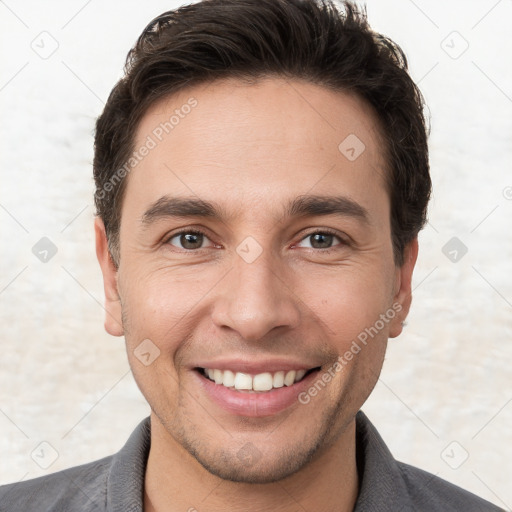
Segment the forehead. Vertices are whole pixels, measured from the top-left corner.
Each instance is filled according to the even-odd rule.
[[[226,207],[241,214],[251,215],[251,208],[276,209],[282,202],[307,193],[346,195],[359,202],[388,208],[385,180],[385,161],[378,120],[371,106],[356,95],[335,91],[306,82],[267,77],[252,86],[233,79],[187,88],[155,104],[146,112],[137,129],[134,148],[138,151],[145,146],[150,148],[129,174],[123,210],[130,201],[146,205],[156,200],[165,193],[178,196],[192,196],[227,203]]]

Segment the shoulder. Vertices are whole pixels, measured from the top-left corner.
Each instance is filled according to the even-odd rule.
[[[503,510],[487,501],[466,490],[451,483],[428,472],[405,463],[396,461],[409,494],[411,501],[418,510],[442,510],[446,512],[469,510],[473,512],[498,512]]]
[[[421,511],[458,512],[462,511],[481,512],[498,512],[502,509],[473,494],[426,471],[396,460],[391,453],[377,430],[363,412],[359,411],[356,417],[356,450],[358,469],[360,480],[360,490],[355,512],[364,512],[378,510],[382,512],[412,512]]]
[[[51,512],[64,511],[68,512],[99,511],[106,510],[106,494],[108,474],[113,460],[113,455],[99,460],[64,470],[45,476],[25,481],[0,486],[0,512],[37,512],[43,511]]]
[[[128,511],[142,510],[143,506],[142,502],[145,468],[150,445],[150,417],[141,421],[122,448],[115,454],[92,462],[60,471],[43,477],[2,486],[0,486],[0,512],[105,512],[115,506],[115,510]]]

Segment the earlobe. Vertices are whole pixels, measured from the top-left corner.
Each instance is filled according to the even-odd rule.
[[[117,270],[111,257],[108,245],[104,224],[100,217],[96,217],[94,223],[96,246],[96,253],[101,269],[103,276],[106,315],[105,318],[105,330],[110,334],[114,336],[122,336],[124,332],[122,324],[122,311],[117,282]]]
[[[397,313],[390,325],[389,337],[393,338],[399,336],[402,332],[404,323],[409,311],[412,300],[412,277],[418,254],[418,241],[415,237],[404,249],[404,262],[402,266],[396,269],[396,280],[395,295],[393,301],[393,308]]]

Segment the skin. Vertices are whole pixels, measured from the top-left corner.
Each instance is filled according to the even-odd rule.
[[[95,220],[97,255],[103,272],[107,314],[105,326],[109,334],[125,337],[129,361],[137,383],[151,407],[151,446],[145,481],[145,510],[271,511],[353,511],[359,485],[356,467],[355,416],[376,384],[383,362],[388,338],[398,336],[410,306],[412,274],[418,252],[416,239],[406,247],[404,266],[395,266],[391,240],[389,195],[383,179],[386,167],[377,118],[369,105],[359,97],[305,82],[267,78],[251,86],[229,79],[190,88],[152,106],[138,126],[135,148],[141,146],[154,129],[192,96],[199,104],[137,165],[127,178],[120,231],[120,263],[117,271],[110,259],[102,220]],[[191,367],[198,361],[223,357],[258,358],[287,357],[327,369],[348,350],[358,335],[396,304],[402,308],[356,356],[305,406],[298,402],[282,412],[263,417],[241,417],[223,410],[203,392]],[[226,215],[223,219],[203,217],[160,218],[147,226],[141,221],[145,211],[163,195],[215,201]],[[295,217],[284,216],[284,205],[301,195],[346,196],[367,210],[367,222],[350,215],[311,215]],[[337,147],[351,133],[365,143],[365,151],[354,161],[349,161]],[[263,252],[249,264],[235,250],[248,235],[255,239]],[[161,352],[147,367],[134,354],[138,345],[148,338]],[[204,230],[206,237],[187,249],[177,232],[191,228]],[[259,454],[251,464],[243,464],[237,454],[249,442]],[[337,235],[319,240],[311,234],[332,229]]]

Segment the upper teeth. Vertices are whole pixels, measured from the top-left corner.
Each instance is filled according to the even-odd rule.
[[[306,370],[278,371],[274,373],[266,372],[255,375],[239,372],[234,372],[229,370],[209,369],[204,369],[209,378],[217,383],[227,387],[233,387],[238,390],[268,391],[273,388],[279,388],[284,386],[290,386],[304,377]]]

